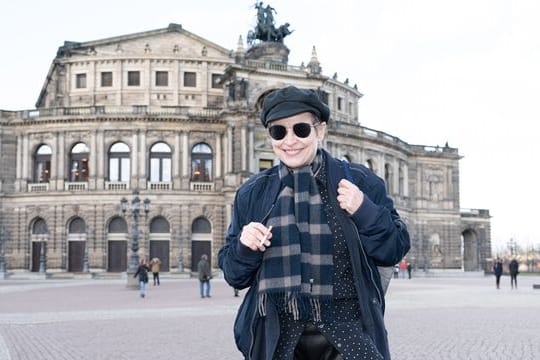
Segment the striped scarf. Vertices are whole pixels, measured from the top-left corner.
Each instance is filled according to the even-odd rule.
[[[280,178],[283,185],[272,214],[268,220],[267,226],[273,225],[271,245],[264,253],[259,279],[259,312],[263,317],[266,313],[266,307],[269,300],[277,306],[278,311],[290,313],[295,320],[321,320],[321,303],[327,303],[331,300],[333,293],[333,239],[313,173],[319,169],[323,157],[320,151],[311,165],[292,171],[281,162],[279,169]]]

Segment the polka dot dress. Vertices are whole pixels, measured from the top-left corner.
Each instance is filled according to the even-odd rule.
[[[378,352],[370,337],[363,333],[361,315],[354,283],[352,268],[349,259],[349,255],[343,231],[330,202],[328,189],[326,185],[326,172],[323,163],[316,177],[321,197],[330,227],[334,236],[334,268],[333,299],[331,303],[323,307],[323,320],[314,324],[325,337],[339,352],[344,360],[379,360],[383,359],[382,355]],[[296,321],[287,313],[282,313],[280,317],[280,337],[274,357],[275,360],[292,360],[295,347],[304,329],[304,322]]]

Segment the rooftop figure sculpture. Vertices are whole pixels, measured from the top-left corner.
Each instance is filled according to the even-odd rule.
[[[264,6],[263,2],[262,1],[256,2],[255,7],[257,10],[257,24],[254,30],[249,30],[247,37],[247,41],[249,45],[253,45],[257,39],[263,42],[276,42],[283,43],[283,39],[292,32],[289,28],[290,24],[286,23],[276,28],[274,24],[274,13],[277,13],[273,7],[269,5]]]

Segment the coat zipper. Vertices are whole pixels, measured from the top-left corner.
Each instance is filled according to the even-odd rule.
[[[363,257],[370,272],[370,278],[377,292],[378,297],[379,299],[379,303],[382,304],[382,299],[381,294],[374,278],[373,271],[368,261],[366,253],[362,243],[361,240],[358,230],[352,219],[348,219],[352,224],[358,239],[360,247]]]

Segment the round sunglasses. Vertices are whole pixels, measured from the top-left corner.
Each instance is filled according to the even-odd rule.
[[[297,123],[292,126],[293,131],[295,135],[299,138],[307,138],[311,133],[311,128],[314,128],[320,124],[315,125],[307,123],[301,123]],[[272,125],[268,130],[271,137],[275,140],[281,140],[286,137],[287,131],[290,127],[286,127],[282,125]]]

